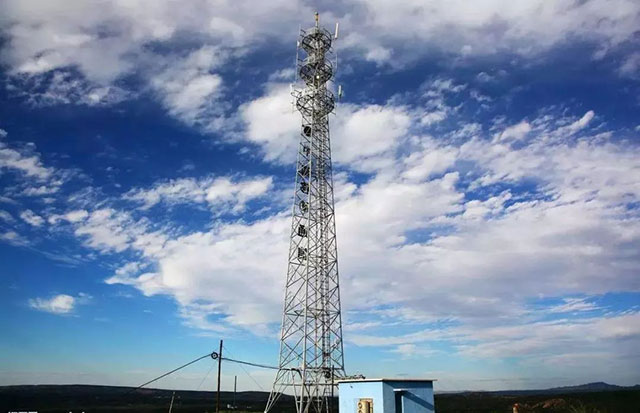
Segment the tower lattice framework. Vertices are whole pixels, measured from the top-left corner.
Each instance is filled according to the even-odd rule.
[[[270,412],[282,392],[293,393],[298,413],[327,413],[331,410],[330,402],[337,379],[345,376],[339,286],[331,155],[328,117],[335,107],[335,98],[327,86],[334,73],[334,67],[329,58],[332,52],[332,34],[319,26],[316,13],[316,25],[310,29],[301,31],[298,47],[305,57],[297,59],[297,73],[306,86],[293,92],[296,108],[303,115],[297,161],[294,200],[280,345],[279,368],[264,412]]]

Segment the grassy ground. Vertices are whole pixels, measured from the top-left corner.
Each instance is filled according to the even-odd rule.
[[[626,390],[624,391],[613,391],[547,395],[528,395],[522,396],[496,395],[488,393],[472,393],[436,395],[435,405],[437,413],[512,413],[514,404],[518,403],[520,406],[519,413],[640,413],[640,390]]]
[[[134,391],[128,388],[97,386],[10,386],[0,388],[0,413],[14,411],[36,411],[40,413],[77,413],[138,412],[144,413],[167,412],[173,391],[149,389]],[[436,413],[512,413],[513,404],[518,403],[521,407],[519,413],[640,413],[640,390],[626,390],[546,395],[502,395],[484,393],[437,394],[435,399]],[[173,413],[215,412],[215,392],[188,392],[178,391],[174,400]],[[260,392],[242,392],[237,395],[237,410],[223,410],[228,413],[261,412],[264,407],[268,394]],[[278,407],[278,413],[293,413],[293,399],[288,396],[283,396]],[[222,392],[220,405],[225,406],[233,400],[233,394]]]

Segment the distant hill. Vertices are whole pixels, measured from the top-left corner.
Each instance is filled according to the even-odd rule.
[[[610,384],[603,382],[595,382],[573,386],[553,387],[555,388],[528,390],[514,390],[492,391],[487,393],[490,393],[500,395],[523,395],[550,394],[548,395],[557,394],[564,394],[588,392],[617,391],[620,390],[640,390],[640,385],[628,386],[621,386]]]
[[[548,389],[550,391],[558,391],[566,393],[569,392],[597,391],[609,391],[613,390],[636,389],[640,389],[640,384],[632,386],[621,386],[610,384],[603,382],[595,382],[574,386],[567,386]]]

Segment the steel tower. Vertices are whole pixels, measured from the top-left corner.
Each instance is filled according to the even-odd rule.
[[[300,32],[297,50],[306,56],[297,60],[297,72],[305,87],[292,90],[297,110],[302,114],[291,230],[278,371],[264,412],[270,412],[282,392],[294,393],[297,413],[327,413],[331,409],[329,398],[333,395],[336,379],[345,377],[337,255],[333,187],[328,115],[333,111],[335,104],[334,96],[327,86],[334,73],[334,66],[330,60],[333,39],[337,37],[337,25],[335,35],[320,27],[316,12],[314,27]]]

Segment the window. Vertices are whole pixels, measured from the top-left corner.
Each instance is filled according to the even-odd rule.
[[[395,394],[395,413],[403,413],[402,404],[402,396],[403,392],[396,391]]]

